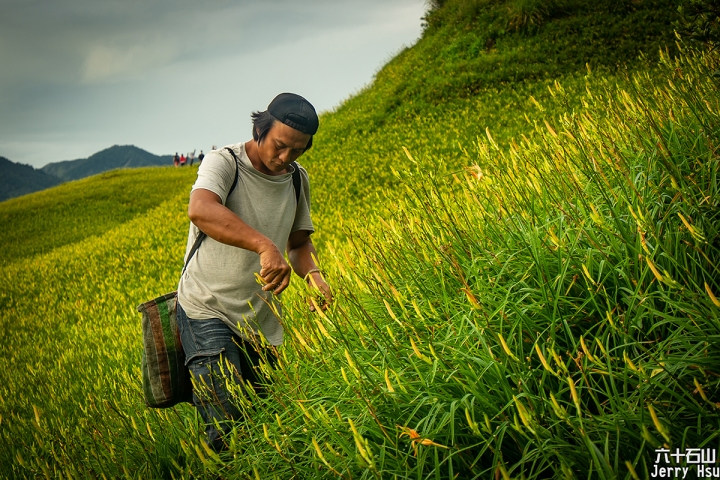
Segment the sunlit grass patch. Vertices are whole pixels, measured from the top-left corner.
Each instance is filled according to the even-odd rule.
[[[40,253],[46,253],[58,247],[78,242],[90,236],[101,235],[114,227],[145,213],[159,204],[184,192],[189,195],[190,187],[195,178],[196,168],[176,169],[164,167],[154,167],[111,171],[85,179],[66,183],[48,190],[34,193],[0,203],[0,228],[4,232],[0,254],[0,263],[8,263]],[[148,181],[148,177],[155,177],[156,181]]]

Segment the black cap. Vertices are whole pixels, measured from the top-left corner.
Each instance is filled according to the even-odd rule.
[[[298,95],[291,93],[281,93],[273,99],[266,110],[277,120],[305,134],[313,135],[317,132],[319,125],[319,120],[313,106],[304,98]]]

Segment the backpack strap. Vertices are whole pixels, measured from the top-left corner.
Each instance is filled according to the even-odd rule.
[[[293,168],[292,179],[294,188],[296,201],[296,205],[299,204],[299,201],[301,189],[301,179],[299,167],[295,161],[290,164]]]
[[[198,235],[189,253],[184,265],[183,270],[183,274],[187,267],[187,266],[202,242],[207,235],[203,232],[199,231]],[[227,199],[236,187],[239,174],[238,160],[234,152],[229,146],[224,149],[231,153],[235,163],[235,175],[233,183],[230,189],[226,198]]]
[[[226,201],[235,188],[237,184],[237,182],[239,175],[238,159],[234,152],[230,147],[226,147],[225,150],[227,150],[232,156],[234,160],[235,164],[235,175],[233,183],[230,189],[226,198]]]

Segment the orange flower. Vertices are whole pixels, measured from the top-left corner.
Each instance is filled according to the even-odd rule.
[[[400,437],[406,435],[410,437],[414,451],[414,455],[417,456],[417,444],[428,446],[434,446],[442,448],[449,448],[449,447],[436,443],[429,439],[423,437],[415,430],[408,427],[396,426],[402,430]]]

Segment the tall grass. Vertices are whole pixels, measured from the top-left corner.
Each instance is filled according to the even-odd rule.
[[[667,86],[657,86],[649,77],[637,76],[630,91],[588,92],[586,111],[539,125],[542,142],[524,141],[503,152],[488,135],[464,176],[437,177],[427,165],[412,159],[398,173],[407,187],[404,195],[391,198],[398,210],[371,229],[354,222],[346,226],[354,255],[337,252],[336,265],[342,298],[334,313],[320,319],[292,314],[293,355],[283,366],[273,404],[285,403],[273,417],[261,418],[253,438],[266,439],[266,449],[255,446],[269,462],[268,471],[287,463],[279,478],[293,474],[310,478],[325,472],[328,478],[489,478],[573,478],[648,478],[656,448],[718,447],[718,346],[720,237],[717,146],[719,106],[713,59],[692,54],[677,61],[664,58]]]
[[[623,88],[590,86],[580,108],[536,122],[536,133],[501,149],[488,131],[465,155],[465,170],[444,167],[442,158],[415,157],[411,151],[393,166],[396,189],[388,189],[373,213],[343,219],[336,237],[325,227],[325,266],[338,298],[328,313],[309,314],[297,283],[284,299],[286,339],[267,399],[236,397],[247,417],[230,435],[230,450],[221,458],[204,448],[197,416],[188,405],[161,411],[144,409],[139,386],[139,321],[133,305],[173,287],[180,269],[187,222],[180,196],[100,236],[6,265],[0,271],[1,342],[8,361],[0,373],[0,468],[6,477],[88,478],[512,478],[647,478],[656,448],[719,448],[720,306],[718,156],[720,97],[714,76],[718,57],[687,52],[678,59],[663,58],[660,73],[630,77]],[[445,130],[407,131],[417,145]],[[567,93],[559,83],[550,90],[561,106]],[[334,204],[325,204],[322,216],[331,218]]]
[[[175,288],[178,270],[182,267],[183,241],[188,233],[184,195],[169,199],[149,212],[109,231],[28,259],[21,259],[0,268],[0,328],[3,334],[0,340],[4,361],[0,374],[0,437],[4,446],[0,451],[0,477],[17,478],[39,476],[49,478],[119,478],[127,470],[139,478],[162,478],[177,449],[178,434],[191,435],[195,424],[188,408],[185,419],[177,415],[184,411],[152,411],[144,408],[138,382],[140,341],[137,316],[132,307],[137,301]]]

